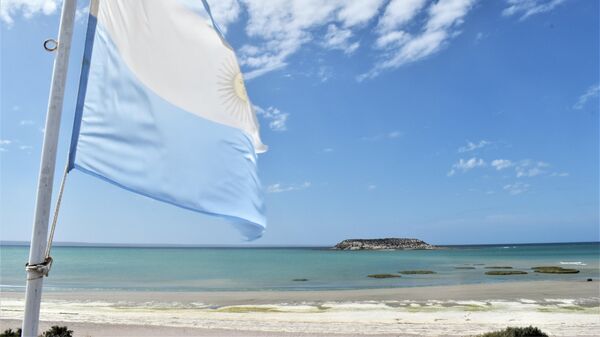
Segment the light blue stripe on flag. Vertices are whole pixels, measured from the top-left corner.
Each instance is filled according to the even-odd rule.
[[[166,99],[142,82],[126,61],[101,20],[97,24],[91,15],[87,34],[93,36],[93,46],[88,35],[74,130],[69,163],[70,169],[75,168],[134,192],[188,209],[229,219],[250,240],[261,236],[266,224],[265,211],[262,189],[257,175],[255,141],[253,137],[244,130],[186,110]],[[179,62],[175,59],[166,62]]]

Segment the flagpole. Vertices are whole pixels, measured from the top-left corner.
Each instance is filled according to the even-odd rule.
[[[58,140],[68,65],[76,8],[76,0],[65,0],[63,4],[59,29],[59,34],[54,63],[46,120],[38,183],[36,203],[27,272],[25,308],[22,331],[22,337],[37,337],[44,272],[45,254],[47,244],[48,226],[52,197],[52,193]]]

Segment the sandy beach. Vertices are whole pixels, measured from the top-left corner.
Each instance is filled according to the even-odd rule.
[[[74,330],[76,336],[352,336],[360,335],[381,336],[469,336],[510,326],[535,325],[553,336],[600,336],[600,290],[598,282],[572,281],[536,281],[469,285],[379,289],[324,291],[191,292],[48,292],[44,294],[41,318],[43,322],[42,328],[55,324],[67,325]],[[4,292],[1,299],[2,329],[18,326],[22,313],[24,293]]]

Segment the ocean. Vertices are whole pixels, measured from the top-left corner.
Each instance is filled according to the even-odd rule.
[[[150,248],[124,247],[59,246],[53,248],[54,263],[50,275],[45,281],[45,291],[164,291],[171,292],[206,291],[285,290],[323,290],[470,284],[498,282],[552,280],[581,280],[599,278],[600,243],[562,243],[558,244],[539,244],[459,246],[447,246],[439,250],[375,251],[336,251],[325,247],[285,248],[154,247]],[[28,246],[4,245],[0,247],[0,291],[23,291],[25,283],[24,265],[27,259]],[[579,269],[579,274],[543,274],[532,272],[531,267],[547,265]],[[370,274],[395,273],[403,270],[431,270],[436,274],[420,275],[403,275],[399,278],[377,279],[366,277]],[[484,275],[493,266],[510,266],[517,270],[528,271],[527,275],[501,276]],[[472,269],[457,269],[471,266]]]

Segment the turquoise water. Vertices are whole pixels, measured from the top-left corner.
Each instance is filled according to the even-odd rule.
[[[83,290],[176,291],[261,290],[294,290],[349,289],[387,287],[402,287],[542,280],[580,280],[588,278],[599,278],[600,243],[578,243],[572,244],[508,245],[500,246],[455,246],[440,250],[424,251],[335,251],[324,248],[137,248],[93,247],[57,247],[53,249],[54,264],[50,276],[45,282],[45,289],[50,291]],[[0,246],[0,285],[2,291],[23,291],[25,275],[24,269],[29,247],[19,246]],[[581,273],[560,275],[531,273],[530,267],[541,265],[553,265],[580,269]],[[366,275],[377,273],[391,273],[416,269],[434,270],[436,275],[406,275],[396,279],[370,279]],[[530,271],[528,275],[510,276],[487,276],[485,266],[511,266],[515,269]],[[454,267],[473,266],[472,270],[461,270]],[[292,281],[300,278],[309,280],[305,282]],[[561,264],[561,262],[579,263],[577,265]]]

